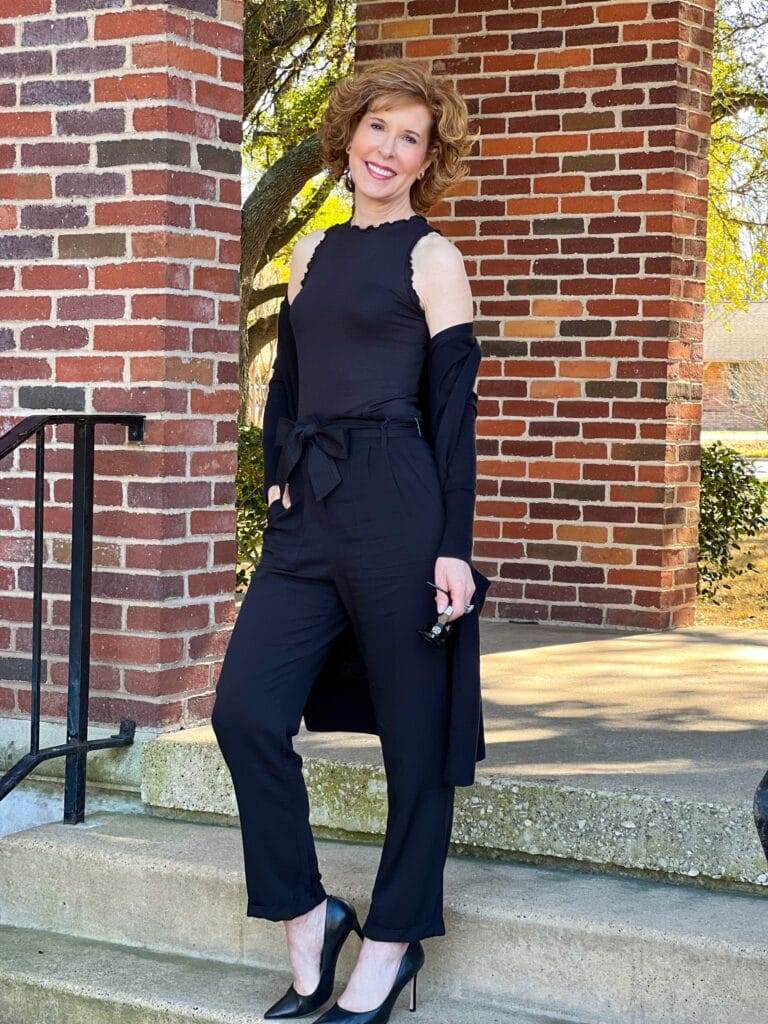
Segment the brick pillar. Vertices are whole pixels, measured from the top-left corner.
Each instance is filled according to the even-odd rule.
[[[171,726],[207,717],[234,608],[234,550],[240,226],[240,140],[242,109],[242,0],[177,0],[165,3],[124,0],[3,0],[0,16],[0,243],[0,345],[2,430],[37,411],[138,412],[146,414],[145,445],[128,447],[125,429],[97,427],[91,721],[113,723],[124,714],[143,726]],[[23,663],[31,649],[32,476],[35,452],[30,444],[0,467],[0,641],[0,712],[27,716],[30,702]],[[69,430],[59,432],[48,450],[44,651],[48,669],[42,712],[61,717],[66,705],[66,642],[69,547]]]
[[[474,557],[497,580],[486,607],[501,618],[659,629],[692,623],[696,577],[702,341],[711,47],[714,0],[685,3],[573,2],[566,0],[502,0],[453,7],[438,3],[366,5],[359,9],[357,63],[390,55],[414,59],[455,80],[482,135],[470,161],[472,173],[457,193],[432,210],[430,217],[464,252],[476,302],[476,328],[484,353],[479,379],[478,494]]]

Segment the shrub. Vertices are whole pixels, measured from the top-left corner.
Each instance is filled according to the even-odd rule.
[[[264,477],[262,441],[262,429],[255,425],[239,427],[238,446],[238,463],[236,477],[237,547],[236,590],[240,591],[245,589],[261,556],[262,535],[266,524],[266,505],[262,494]]]
[[[755,569],[754,563],[748,562],[745,568],[739,569],[733,564],[734,552],[740,550],[739,539],[756,535],[768,525],[768,482],[758,480],[748,459],[717,441],[702,448],[698,572],[697,589],[700,595],[714,600],[720,587],[731,589],[725,580]]]

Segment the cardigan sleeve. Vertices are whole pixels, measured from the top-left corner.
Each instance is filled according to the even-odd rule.
[[[449,481],[444,491],[446,514],[445,526],[437,555],[458,558],[469,562],[472,554],[476,491],[476,468],[475,425],[477,402],[477,394],[472,391],[465,405],[455,451],[449,469]]]
[[[474,336],[471,321],[444,329],[430,338],[428,356],[429,402],[431,431],[444,500],[446,516],[444,530],[436,555],[458,558],[469,562],[471,558],[476,491],[476,425],[478,397],[474,387],[481,356],[479,344]]]
[[[263,416],[262,437],[264,477],[263,498],[267,502],[269,488],[277,482],[277,467],[280,452],[276,442],[277,421],[284,416],[289,416],[291,406],[288,380],[284,370],[288,345],[292,331],[289,315],[289,306],[285,298],[280,307],[278,318],[277,350],[268,387],[268,391]]]

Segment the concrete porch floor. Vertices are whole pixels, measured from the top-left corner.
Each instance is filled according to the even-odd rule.
[[[584,785],[605,791],[642,792],[684,799],[737,803],[751,800],[756,786],[768,768],[768,632],[700,626],[660,632],[597,631],[570,627],[481,621],[482,679],[487,756],[478,766],[478,775]],[[347,733],[309,733],[303,725],[294,746],[302,754],[381,765],[378,737]]]

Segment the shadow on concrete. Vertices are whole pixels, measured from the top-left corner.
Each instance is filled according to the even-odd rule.
[[[654,632],[598,631],[580,628],[482,621],[481,626],[483,695],[487,758],[478,764],[478,774],[510,777],[616,791],[662,794],[681,799],[750,804],[756,787],[768,767],[768,633],[706,627]],[[303,754],[381,765],[378,737],[341,733],[309,734],[302,728],[295,746]]]

